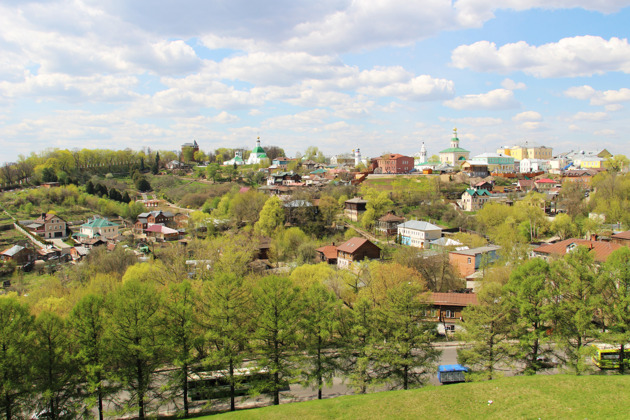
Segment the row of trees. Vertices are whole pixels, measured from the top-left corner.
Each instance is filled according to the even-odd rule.
[[[549,360],[556,357],[571,373],[582,374],[590,368],[585,359],[592,347],[588,345],[597,339],[620,347],[620,371],[624,370],[624,347],[630,340],[630,248],[624,246],[613,253],[600,267],[594,260],[593,253],[587,247],[578,247],[568,252],[563,258],[550,262],[537,258],[529,260],[514,269],[506,283],[491,282],[484,287],[479,295],[479,305],[470,307],[463,312],[466,331],[459,337],[472,345],[459,351],[460,362],[468,364],[484,377],[491,379],[495,376],[498,367],[522,362],[521,367],[525,373],[533,374],[546,367]]]
[[[435,366],[439,353],[431,345],[434,335],[433,327],[424,321],[424,287],[419,277],[373,276],[371,286],[358,290],[350,305],[344,304],[331,284],[324,284],[304,271],[285,277],[244,278],[228,270],[204,276],[202,281],[175,281],[165,285],[148,279],[133,265],[119,283],[109,283],[104,294],[102,279],[94,278],[91,292],[89,286],[66,317],[46,308],[34,316],[17,296],[0,297],[0,406],[7,419],[18,418],[32,407],[47,411],[53,419],[62,415],[87,416],[95,409],[103,419],[107,406],[119,413],[135,409],[141,419],[164,404],[173,403],[187,416],[189,409],[188,399],[190,374],[199,369],[222,372],[231,389],[230,406],[235,410],[239,379],[237,369],[244,367],[269,373],[253,389],[271,393],[274,404],[278,404],[283,384],[298,382],[318,390],[318,397],[322,398],[322,390],[336,375],[343,375],[359,393],[378,385],[404,389],[422,385]]]

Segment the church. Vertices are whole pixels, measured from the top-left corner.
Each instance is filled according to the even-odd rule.
[[[450,147],[439,152],[440,159],[441,163],[456,166],[460,165],[469,159],[470,151],[464,149],[459,146],[459,139],[457,136],[457,128],[453,128],[453,137],[450,143]]]
[[[251,165],[264,163],[268,163],[269,160],[264,149],[261,147],[260,138],[259,136],[257,139],[256,145],[249,156],[247,161],[247,165]]]

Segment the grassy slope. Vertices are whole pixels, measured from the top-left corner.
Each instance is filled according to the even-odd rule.
[[[223,414],[219,418],[257,419],[261,418],[284,419],[367,419],[399,418],[412,419],[444,418],[453,419],[506,418],[532,418],[537,419],[562,418],[573,419],[630,418],[630,376],[598,376],[540,375],[528,377],[505,378],[493,381],[424,388],[410,391],[399,391],[341,397],[327,400],[288,404]]]

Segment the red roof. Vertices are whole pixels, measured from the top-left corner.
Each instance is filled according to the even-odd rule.
[[[611,238],[615,239],[630,240],[630,230],[628,231],[622,232],[611,236],[613,237]]]
[[[326,245],[315,250],[322,253],[323,253],[326,259],[336,259],[337,257],[337,247],[333,245]]]
[[[578,246],[585,246],[594,252],[594,260],[601,262],[605,261],[611,253],[622,247],[622,245],[616,244],[609,242],[570,238],[566,240],[550,244],[543,245],[534,249],[534,253],[551,254],[562,256],[566,254],[568,245],[574,244]]]
[[[537,183],[556,183],[556,181],[547,178],[543,178],[538,180],[534,181]]]
[[[461,306],[476,305],[478,304],[477,295],[474,293],[431,293],[429,300],[434,304],[439,305]]]
[[[391,213],[387,213],[386,215],[381,217],[379,220],[380,221],[387,222],[391,221],[394,222],[399,221],[404,222],[405,219],[402,217],[397,216]]]
[[[339,252],[340,251],[352,254],[358,249],[367,243],[371,243],[367,239],[358,237],[354,237],[342,244],[337,248]]]
[[[389,159],[396,160],[402,158],[409,158],[409,157],[399,154],[389,154],[376,158],[377,160],[382,159]]]

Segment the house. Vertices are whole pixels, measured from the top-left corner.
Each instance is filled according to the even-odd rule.
[[[0,253],[0,260],[7,262],[12,261],[21,266],[36,261],[37,253],[30,248],[19,245],[13,245],[13,246],[5,250]]]
[[[465,211],[476,211],[481,209],[490,199],[490,194],[488,190],[482,189],[467,189],[462,195],[460,200],[458,200],[458,205]]]
[[[286,168],[293,159],[292,159],[285,157],[277,157],[272,160],[272,166],[275,166],[281,168]]]
[[[442,230],[440,227],[424,221],[411,220],[398,225],[397,232],[398,237],[401,244],[421,248],[430,248],[429,243],[434,240],[439,239],[442,235]]]
[[[482,162],[473,160],[465,161],[461,166],[461,171],[467,175],[471,177],[487,177],[490,173],[489,167],[487,163]]]
[[[543,191],[547,191],[556,186],[557,182],[551,179],[545,178],[541,178],[543,179],[539,179],[534,182],[537,190],[542,192]]]
[[[72,256],[73,261],[78,261],[82,259],[87,256],[90,252],[90,249],[84,246],[77,246],[71,248],[70,252],[71,258]]]
[[[300,184],[302,179],[300,175],[292,171],[287,172],[277,172],[270,175],[267,181],[267,185],[293,185]]]
[[[527,192],[532,191],[535,187],[535,185],[534,180],[528,179],[518,179],[516,189],[519,191],[523,192]]]
[[[406,156],[399,154],[387,154],[374,159],[376,161],[377,167],[373,173],[390,174],[403,174],[411,172],[414,168],[414,161],[413,157]]]
[[[344,202],[344,207],[345,205],[344,211],[344,215],[352,221],[359,221],[363,213],[366,211],[367,201],[362,199],[362,197],[355,197]]]
[[[136,221],[134,225],[134,230],[138,232],[142,232],[147,229],[149,225],[154,224],[161,224],[167,226],[171,225],[174,219],[174,215],[171,212],[159,210],[157,211],[147,212],[139,214]]]
[[[612,242],[593,240],[571,238],[551,244],[545,244],[533,249],[532,252],[532,256],[543,258],[547,260],[554,257],[561,257],[580,246],[586,246],[592,254],[596,262],[605,262],[612,253],[623,246],[618,243]]]
[[[193,154],[199,151],[199,146],[196,141],[194,139],[192,143],[186,143],[182,144],[181,149],[182,152],[183,154],[186,149],[190,148],[193,150]]]
[[[380,248],[365,238],[354,237],[337,247],[337,264],[338,268],[349,268],[355,262],[367,259],[380,259]]]
[[[305,170],[310,171],[314,170],[315,168],[318,164],[312,160],[309,159],[302,162],[301,165]]]
[[[476,156],[469,162],[477,162],[481,163],[486,164],[489,172],[498,173],[510,173],[514,171],[514,166],[515,158],[511,156],[500,153],[485,153]]]
[[[443,334],[450,332],[456,332],[461,328],[462,316],[462,312],[466,307],[479,304],[475,293],[456,293],[452,292],[444,293],[439,293],[435,292],[430,294],[427,303],[429,307],[426,311],[426,319],[437,323],[438,333]]]
[[[162,225],[157,224],[153,224],[148,227],[145,231],[148,236],[154,237],[160,240],[167,241],[174,240],[178,240],[180,236],[179,231]]]
[[[630,246],[630,231],[625,231],[611,236],[611,242],[619,245],[626,246]]]
[[[404,222],[405,218],[396,215],[392,213],[388,213],[377,220],[376,229],[380,232],[388,236],[397,235],[398,229],[398,225]]]
[[[471,249],[457,250],[449,252],[449,261],[460,277],[465,278],[487,265],[498,259],[497,251],[501,248],[495,245],[488,245],[486,246]]]
[[[329,264],[337,265],[337,248],[334,244],[328,245],[316,249],[317,254],[316,259],[319,262],[325,262]]]
[[[67,223],[54,213],[42,213],[39,218],[34,221],[31,225],[27,226],[30,230],[46,239],[57,238],[63,238],[67,237]]]
[[[355,159],[354,155],[349,153],[344,153],[346,154],[341,154],[333,156],[330,160],[331,165],[349,165],[354,166]]]
[[[512,146],[505,146],[497,150],[497,152],[508,156],[512,156],[515,160],[521,161],[525,159],[539,159],[548,160],[552,158],[552,148],[541,145],[534,142],[524,141],[525,142]]]
[[[166,169],[171,170],[178,169],[182,167],[182,163],[176,160],[169,161],[171,162],[166,163]]]
[[[113,239],[117,237],[119,233],[119,225],[110,221],[106,219],[100,218],[95,218],[91,220],[80,226],[80,237],[92,239],[98,237],[105,239]]]
[[[472,185],[471,188],[475,190],[483,190],[492,191],[494,186],[493,181],[484,181],[486,180],[478,182]]]

